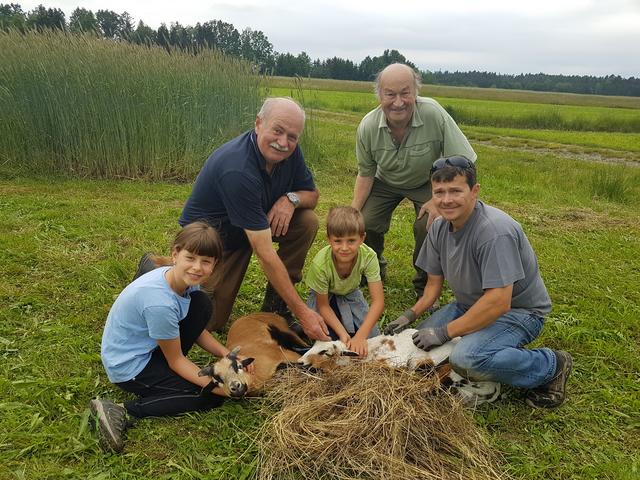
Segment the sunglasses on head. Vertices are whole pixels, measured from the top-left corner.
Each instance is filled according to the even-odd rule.
[[[435,172],[439,170],[448,165],[449,166],[458,167],[464,169],[474,168],[472,162],[465,157],[459,155],[457,156],[445,157],[437,159],[432,165],[430,172],[430,176]]]

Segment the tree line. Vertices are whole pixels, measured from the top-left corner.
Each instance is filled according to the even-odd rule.
[[[228,55],[244,59],[252,63],[258,72],[272,75],[370,81],[374,79],[376,73],[391,63],[402,62],[416,68],[414,64],[397,50],[385,50],[381,56],[368,56],[359,63],[338,57],[312,60],[305,51],[296,55],[286,52],[277,52],[264,32],[247,28],[240,32],[230,23],[219,20],[208,21],[191,26],[184,26],[174,21],[168,26],[163,23],[156,31],[141,20],[134,27],[134,20],[127,12],[119,13],[109,10],[100,10],[96,12],[78,7],[72,13],[68,21],[63,11],[57,8],[47,8],[41,5],[26,13],[19,4],[0,4],[0,30],[57,29],[74,33],[91,33],[110,40],[127,41],[147,46],[156,45],[170,50],[174,48],[197,54],[203,48],[217,49]],[[421,70],[424,84],[513,89],[607,95],[640,96],[640,78],[624,78],[618,75],[609,75],[604,77],[571,75],[523,74],[516,75],[482,71],[457,72]]]

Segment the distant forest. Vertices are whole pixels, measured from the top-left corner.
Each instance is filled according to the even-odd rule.
[[[377,72],[390,63],[401,62],[416,66],[397,50],[385,50],[381,56],[368,56],[359,63],[338,57],[312,60],[306,52],[296,54],[276,52],[267,36],[261,31],[247,28],[240,32],[231,24],[220,20],[213,20],[191,26],[184,26],[177,22],[161,25],[156,31],[140,20],[135,28],[132,17],[126,12],[119,14],[109,10],[99,10],[95,12],[77,7],[72,13],[68,22],[62,9],[40,6],[26,13],[19,4],[0,4],[0,31],[11,29],[23,31],[30,29],[38,30],[57,29],[73,33],[92,33],[115,41],[126,41],[149,46],[156,45],[170,50],[174,48],[198,54],[204,48],[218,49],[228,55],[244,59],[252,63],[258,72],[273,75],[372,81]],[[551,75],[542,73],[513,75],[478,71],[465,72],[433,71],[421,71],[424,84],[493,88],[626,96],[640,96],[640,78],[624,78],[618,75],[609,75],[604,77],[569,75]]]

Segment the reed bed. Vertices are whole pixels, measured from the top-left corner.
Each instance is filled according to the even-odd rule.
[[[258,438],[259,460],[256,479],[399,479],[465,479],[480,480],[509,478],[503,469],[500,455],[492,449],[469,413],[454,396],[441,389],[436,376],[424,376],[373,363],[354,363],[346,367],[337,368],[321,377],[298,371],[288,371],[274,382],[266,398],[266,411],[273,412],[265,423]]]
[[[26,33],[0,31],[0,165],[6,170],[39,174],[64,173],[82,177],[167,179],[192,180],[209,153],[219,144],[251,126],[259,107],[261,78],[253,74],[250,65],[209,50],[194,54],[95,38],[89,35],[73,35],[60,32]]]

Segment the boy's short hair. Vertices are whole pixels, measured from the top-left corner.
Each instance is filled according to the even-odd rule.
[[[364,219],[360,211],[350,206],[332,207],[328,214],[326,227],[327,231],[327,236],[343,237],[345,236],[356,235],[363,236],[365,233]]]
[[[196,221],[185,226],[179,231],[174,240],[172,246],[172,252],[175,248],[177,251],[186,250],[194,255],[198,255],[212,257],[217,260],[222,256],[223,248],[219,234],[214,228],[207,223],[202,221]]]

